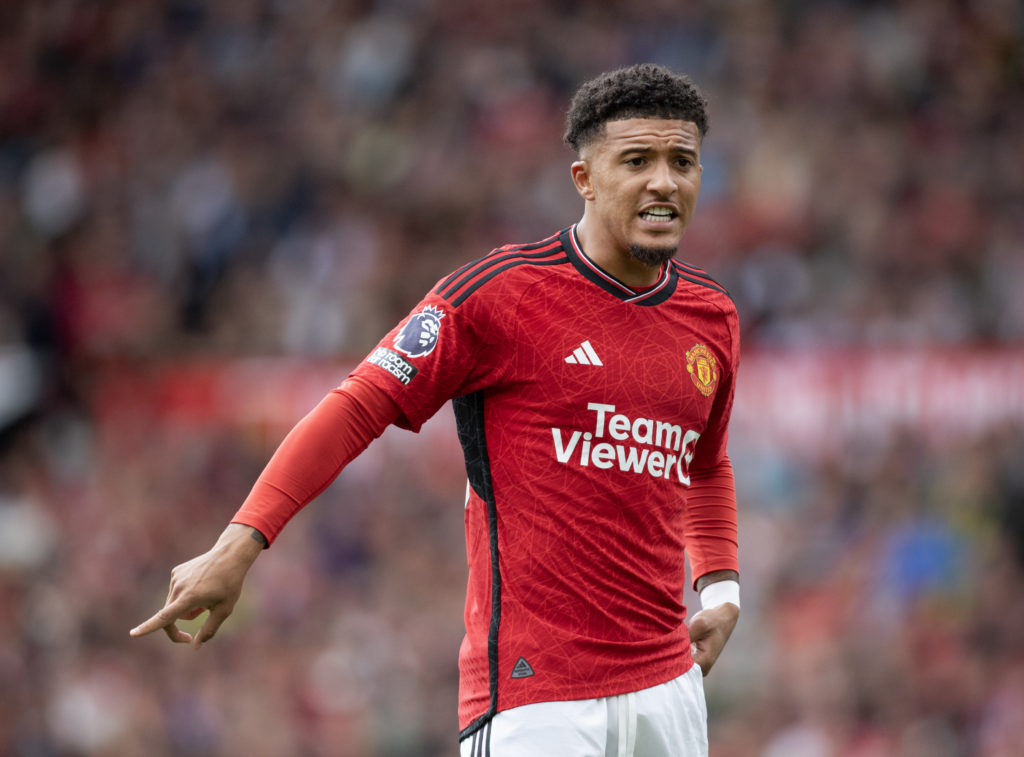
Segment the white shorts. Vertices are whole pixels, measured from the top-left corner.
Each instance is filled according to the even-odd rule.
[[[598,699],[545,702],[521,706],[497,713],[489,723],[460,742],[460,757],[708,757],[707,715],[702,673],[695,663],[687,673],[666,683],[635,692]]]

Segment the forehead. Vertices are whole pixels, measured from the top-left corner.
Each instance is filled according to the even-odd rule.
[[[700,144],[700,131],[694,122],[677,119],[645,118],[630,118],[606,122],[603,137],[594,142],[594,148],[616,151],[637,147],[683,149],[699,152]]]

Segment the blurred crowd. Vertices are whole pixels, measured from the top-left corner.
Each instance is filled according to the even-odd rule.
[[[964,347],[1024,350],[1024,6],[1014,0],[604,0],[106,0],[6,0],[0,4],[0,630],[0,754],[21,757],[172,755],[453,755],[456,675],[465,575],[460,509],[465,477],[447,408],[418,436],[390,429],[257,562],[235,618],[199,653],[153,638],[129,641],[127,631],[161,606],[170,568],[211,545],[286,429],[445,273],[503,243],[538,240],[581,216],[561,135],[568,98],[583,79],[619,65],[652,60],[692,74],[711,104],[700,204],[679,256],[708,270],[733,293],[751,354],[806,354],[829,349],[948,349],[950,371],[985,371],[984,361],[960,358]],[[927,434],[911,423],[797,453],[771,444],[771,428],[731,439],[740,498],[744,616],[707,686],[714,757],[1012,757],[1024,751],[1024,423],[1011,417],[972,433]],[[276,371],[278,392],[243,406],[228,398]],[[193,407],[236,408],[206,418]]]

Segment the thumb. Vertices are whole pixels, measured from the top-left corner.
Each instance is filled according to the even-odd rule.
[[[710,670],[709,656],[707,639],[711,635],[712,627],[705,612],[700,610],[689,620],[688,627],[691,645],[691,655],[695,663],[700,667],[702,675],[706,676]]]
[[[693,615],[687,624],[691,641],[695,641],[704,637],[711,631],[711,625],[708,620],[706,612],[702,610]]]

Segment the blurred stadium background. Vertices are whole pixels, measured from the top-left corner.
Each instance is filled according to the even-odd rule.
[[[198,654],[155,637],[130,642],[126,632],[162,604],[170,567],[210,546],[281,437],[444,272],[502,243],[537,239],[579,218],[560,129],[566,100],[581,80],[607,68],[648,59],[691,73],[712,102],[700,207],[680,257],[706,267],[733,292],[744,326],[744,358],[731,447],[740,495],[744,611],[737,634],[707,684],[714,757],[1018,757],[1024,753],[1024,9],[1016,0],[797,1],[369,0],[4,0],[0,5],[0,724],[0,754],[16,757],[175,755],[453,755],[457,656],[465,575],[461,507],[465,479],[447,408],[418,436],[392,429],[301,515],[255,566],[235,618]]]

